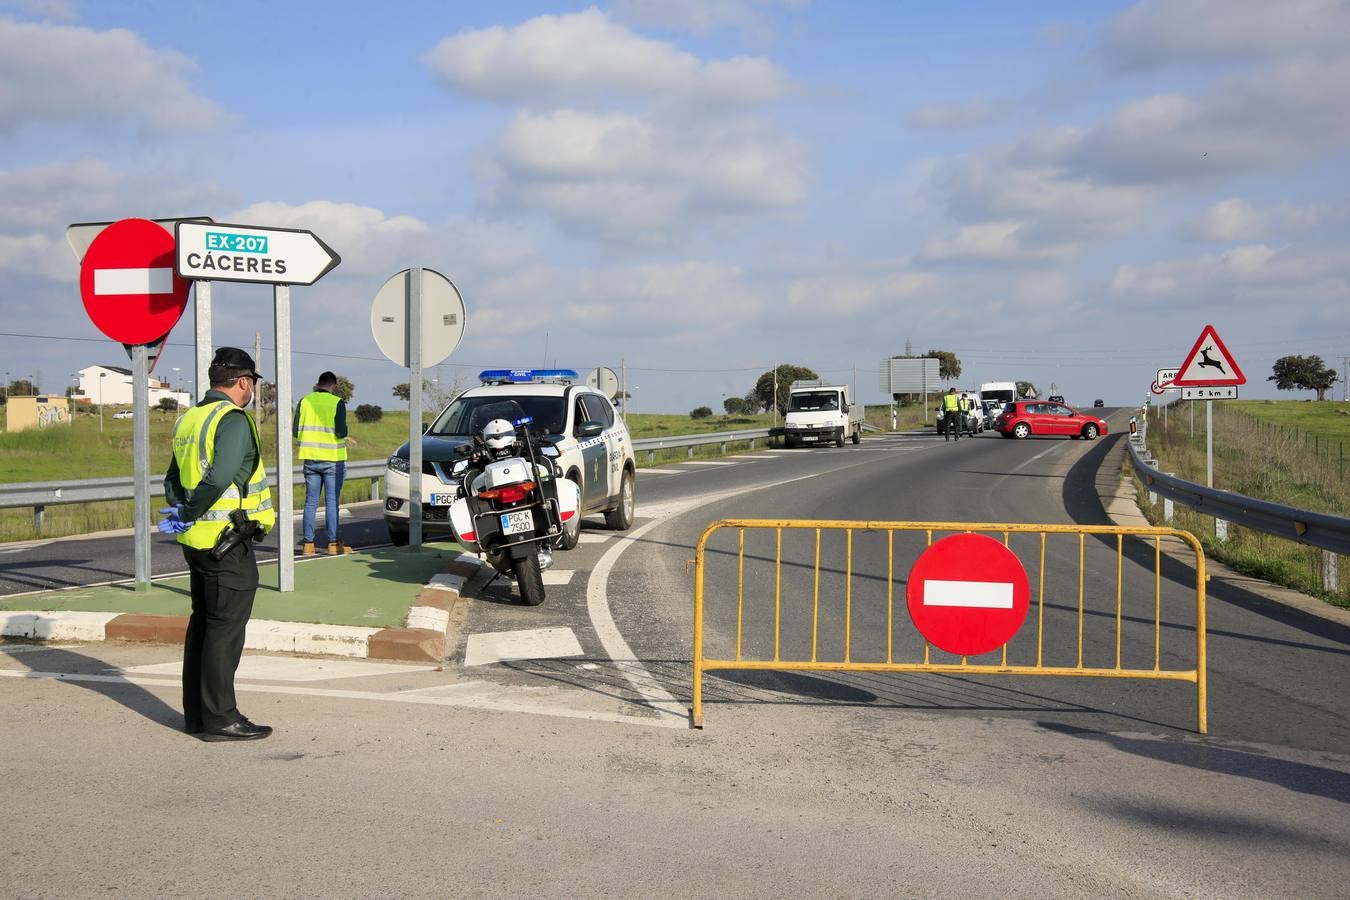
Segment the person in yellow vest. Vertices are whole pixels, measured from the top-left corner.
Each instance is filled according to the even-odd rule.
[[[949,388],[942,400],[944,440],[959,440],[962,428],[964,424],[963,420],[968,406],[968,401],[962,396],[958,395],[955,388]]]
[[[328,555],[337,555],[352,551],[338,540],[339,499],[345,475],[347,425],[345,401],[336,394],[337,378],[332,371],[324,371],[319,377],[313,390],[298,402],[293,421],[293,431],[298,444],[297,456],[303,463],[306,492],[303,516],[302,555],[311,557],[315,552],[315,530],[317,509],[321,490],[326,500],[325,515]]]
[[[258,568],[252,544],[274,526],[276,518],[265,473],[257,427],[247,410],[260,379],[251,356],[239,348],[221,347],[208,368],[210,390],[175,423],[172,444],[173,453],[163,485],[168,506],[158,527],[161,532],[176,534],[190,573],[192,610],[186,634],[183,669],[183,701],[186,731],[206,741],[254,740],[269,737],[273,728],[252,723],[237,710],[234,683],[258,582]]]

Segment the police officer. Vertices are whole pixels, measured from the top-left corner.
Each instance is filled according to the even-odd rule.
[[[303,535],[302,556],[312,556],[315,551],[315,522],[320,492],[326,497],[325,522],[328,540],[327,551],[330,556],[352,551],[338,540],[339,499],[345,474],[347,424],[345,401],[335,393],[337,378],[333,372],[325,371],[319,376],[313,391],[299,401],[294,418],[294,436],[298,443],[298,457],[303,463],[306,492],[302,523]]]
[[[168,504],[158,530],[176,534],[190,572],[192,609],[186,636],[183,672],[183,700],[186,731],[208,741],[254,740],[269,737],[273,728],[249,722],[236,708],[234,681],[258,582],[258,571],[251,540],[239,541],[218,559],[211,553],[231,524],[230,513],[239,509],[265,532],[274,526],[275,515],[265,474],[257,426],[244,408],[252,401],[259,379],[253,359],[243,350],[224,346],[217,351],[208,370],[210,389],[175,425],[172,456],[163,486]]]
[[[957,395],[955,388],[950,388],[942,398],[944,441],[955,439],[959,441],[962,424],[961,420],[964,416],[963,407],[966,403],[965,399]]]

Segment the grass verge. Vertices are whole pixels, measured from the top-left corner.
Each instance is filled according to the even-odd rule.
[[[1350,507],[1350,488],[1343,474],[1343,447],[1350,442],[1350,416],[1340,416],[1338,403],[1305,404],[1297,401],[1260,401],[1231,405],[1226,401],[1214,405],[1214,487],[1294,507],[1343,516]],[[1213,518],[1176,503],[1173,525],[1192,531],[1201,541],[1207,554],[1238,571],[1295,589],[1350,609],[1350,569],[1340,557],[1340,588],[1335,592],[1322,588],[1323,550],[1230,524],[1226,541],[1217,540]],[[1150,450],[1159,459],[1161,470],[1204,485],[1207,475],[1203,408],[1197,409],[1193,432],[1190,411],[1178,402],[1166,412],[1150,410],[1147,436]],[[1150,505],[1146,488],[1136,481],[1137,496],[1150,523],[1163,524],[1163,500]]]

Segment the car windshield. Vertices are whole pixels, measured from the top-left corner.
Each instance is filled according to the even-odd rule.
[[[838,392],[820,392],[797,393],[791,395],[788,408],[789,411],[800,411],[831,410],[838,409]]]
[[[566,410],[564,398],[557,396],[521,396],[506,398],[499,396],[459,397],[438,416],[427,433],[436,436],[470,436],[478,433],[491,419],[502,418],[513,421],[524,416],[532,418],[531,429],[534,433],[557,435],[562,434],[565,426]]]

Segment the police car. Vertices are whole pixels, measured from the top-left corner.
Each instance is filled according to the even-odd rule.
[[[497,417],[489,409],[508,399],[518,404],[523,415],[532,418],[531,431],[557,450],[556,460],[563,476],[578,483],[582,516],[602,512],[609,529],[626,530],[632,525],[635,502],[636,470],[631,437],[607,396],[579,382],[576,371],[564,369],[545,370],[487,370],[479,373],[480,386],[467,390],[452,401],[428,427],[422,439],[423,474],[421,484],[424,539],[453,538],[448,512],[458,488],[450,469],[486,423],[482,416]],[[409,542],[409,446],[406,442],[388,459],[384,516],[392,544],[402,546]],[[565,524],[559,547],[571,550],[579,540],[581,515]]]

